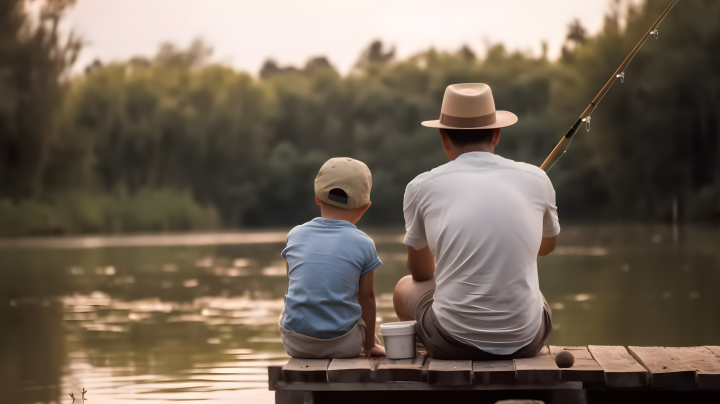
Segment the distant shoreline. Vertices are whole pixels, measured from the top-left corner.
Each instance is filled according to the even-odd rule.
[[[272,231],[233,232],[199,233],[169,234],[119,235],[104,235],[84,236],[28,237],[0,239],[0,249],[19,248],[68,249],[84,249],[118,247],[132,247],[189,246],[244,244],[259,244],[286,243],[287,230],[283,231],[274,230]],[[374,241],[378,243],[402,243],[403,234],[380,234],[373,237]]]

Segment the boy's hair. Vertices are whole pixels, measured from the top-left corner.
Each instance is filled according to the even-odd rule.
[[[482,143],[491,143],[495,129],[448,129],[444,128],[443,130],[447,135],[454,146],[459,147],[463,147],[471,144]]]

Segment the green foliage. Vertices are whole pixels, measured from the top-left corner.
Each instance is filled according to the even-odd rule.
[[[80,41],[72,35],[62,39],[58,27],[64,10],[74,2],[73,0],[45,0],[36,18],[32,19],[25,14],[26,0],[0,0],[0,195],[16,198],[25,197],[36,197],[42,193],[43,174],[47,168],[48,150],[56,133],[57,113],[63,98],[65,86],[62,81],[67,70],[74,62],[80,49]]]
[[[498,43],[481,58],[464,46],[456,52],[425,51],[401,61],[378,40],[363,51],[352,74],[341,76],[324,56],[311,59],[303,68],[265,63],[258,78],[209,61],[211,49],[197,40],[185,50],[165,43],[156,55],[109,64],[96,63],[63,86],[49,72],[46,79],[64,102],[45,105],[27,132],[28,148],[42,158],[21,157],[33,170],[14,170],[5,148],[1,165],[3,211],[32,212],[29,228],[64,232],[157,230],[202,227],[213,220],[179,219],[169,206],[183,199],[182,211],[194,211],[192,200],[216,210],[223,226],[288,226],[306,221],[319,213],[313,197],[313,179],[327,157],[351,156],[367,163],[373,174],[372,206],[363,223],[382,225],[402,223],[402,199],[406,184],[419,174],[446,162],[436,131],[419,126],[421,121],[437,118],[446,85],[464,82],[490,83],[498,109],[514,111],[521,121],[503,131],[497,152],[504,157],[539,165],[664,8],[666,3],[647,1],[629,6],[626,20],[612,7],[599,34],[591,35],[576,21],[571,23],[560,60],[509,51]],[[593,115],[593,132],[579,131],[568,152],[551,171],[563,220],[669,220],[674,199],[679,203],[682,219],[697,220],[720,219],[720,3],[710,0],[679,3],[661,26],[659,40],[650,39],[626,71],[626,83],[616,83]],[[125,200],[128,207],[135,197],[167,208],[167,214],[145,213],[145,208],[112,210],[110,200]],[[0,126],[8,127],[8,111],[20,108],[27,117],[35,110],[0,100]],[[183,198],[161,198],[148,193],[165,189],[185,190]],[[0,76],[0,87],[26,91],[11,79]],[[22,192],[6,184],[26,184],[35,192]],[[82,199],[71,203],[55,196],[70,194]],[[23,22],[14,20],[15,31],[2,31],[6,37],[21,29]],[[116,195],[120,188],[125,193],[102,202],[102,195]],[[0,19],[19,15],[0,11]],[[19,137],[0,135],[3,142]]]
[[[122,190],[102,194],[70,193],[57,195],[46,201],[30,200],[21,200],[16,202],[6,199],[0,199],[0,235],[4,236],[52,234],[66,234],[181,231],[216,229],[220,225],[215,209],[199,206],[187,192],[164,189],[156,190],[143,189],[133,194],[129,194]]]

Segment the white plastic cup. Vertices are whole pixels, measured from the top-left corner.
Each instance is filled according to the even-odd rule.
[[[406,359],[416,357],[415,340],[415,331],[414,327],[417,321],[406,321],[381,324],[380,326],[385,346],[386,357],[390,359]]]

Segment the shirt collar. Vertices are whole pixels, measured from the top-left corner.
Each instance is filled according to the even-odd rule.
[[[358,228],[350,222],[343,220],[335,220],[321,217],[317,217],[312,220],[312,222],[325,226],[330,227],[343,227]]]
[[[496,167],[499,162],[499,157],[495,154],[488,152],[468,152],[459,156],[455,159],[453,163],[457,164],[461,167],[467,166],[476,168],[487,167]]]
[[[496,156],[494,153],[478,151],[473,152],[467,152],[462,154],[455,159],[455,161],[474,160],[483,160],[490,161],[494,160]]]

